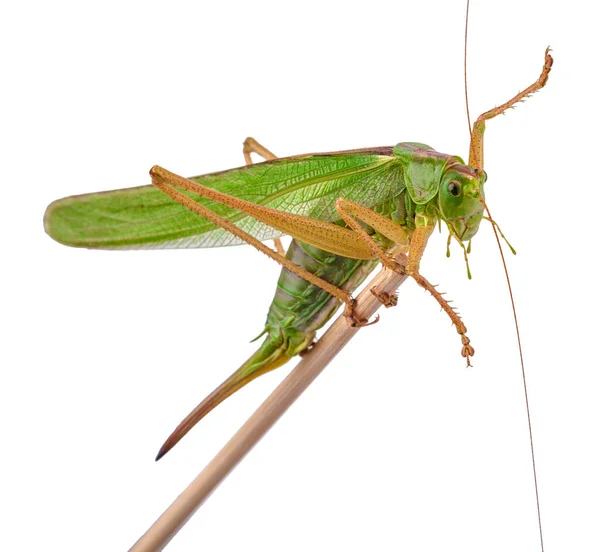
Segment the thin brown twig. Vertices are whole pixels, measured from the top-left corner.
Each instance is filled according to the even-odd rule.
[[[155,552],[163,549],[225,478],[277,421],[289,407],[309,386],[331,361],[361,328],[350,328],[344,317],[340,316],[316,344],[213,459],[132,547],[129,552]],[[357,298],[356,310],[360,318],[371,319],[382,304],[371,292],[374,288],[380,293],[386,293],[391,296],[407,277],[383,268]],[[402,266],[406,265],[406,256],[399,253],[395,258]]]

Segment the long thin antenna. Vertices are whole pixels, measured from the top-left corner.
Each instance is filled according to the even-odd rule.
[[[464,45],[464,84],[466,108],[470,140],[470,148],[469,165],[479,170],[483,170],[483,139],[484,121],[488,118],[492,118],[501,113],[517,102],[521,101],[544,86],[552,65],[552,59],[549,53],[549,47],[546,51],[544,67],[538,81],[501,106],[487,112],[480,116],[475,124],[480,124],[481,136],[478,142],[474,145],[469,109],[467,75],[467,51],[469,10],[470,0],[466,1]],[[518,346],[522,376],[528,427],[537,512],[541,552],[544,552],[543,535],[534,446],[533,435],[524,360],[517,314],[512,288],[507,266],[498,231],[497,225],[494,220],[485,201],[481,198],[483,204],[491,223],[500,254],[506,278],[512,309]]]
[[[533,474],[537,512],[541,552],[544,552],[543,536],[539,495],[533,436],[527,385],[522,346],[517,314],[511,283],[509,276],[506,262],[499,235],[495,224],[491,225],[496,239],[502,262],[506,278],[512,309],[517,339],[521,368],[528,427]],[[483,204],[489,218],[493,223],[493,219],[486,203],[482,200]]]
[[[468,123],[469,138],[471,139],[472,130],[470,116],[468,94],[467,71],[467,52],[468,32],[469,12],[469,8],[470,0],[467,0],[466,7],[465,23],[464,44],[464,87],[465,95],[466,111]]]

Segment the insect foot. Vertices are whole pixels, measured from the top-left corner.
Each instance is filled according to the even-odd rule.
[[[463,345],[461,353],[464,359],[465,357],[467,362],[467,368],[472,366],[470,362],[470,357],[474,356],[475,352],[474,348],[470,344],[470,340],[465,334],[461,334],[461,340]]]
[[[352,298],[352,302],[346,304],[344,311],[344,315],[349,326],[353,328],[357,328],[369,326],[375,324],[379,321],[379,315],[377,314],[373,320],[369,321],[366,319],[358,316],[355,309],[356,305],[356,300]]]
[[[398,296],[395,294],[390,294],[386,292],[380,292],[374,287],[370,289],[371,294],[377,298],[382,305],[388,308],[397,306],[398,302]]]
[[[389,257],[382,260],[382,264],[388,269],[399,274],[403,275],[407,274],[406,266],[400,263],[394,259]]]

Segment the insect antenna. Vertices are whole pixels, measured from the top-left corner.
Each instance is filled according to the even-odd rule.
[[[499,235],[500,229],[493,219],[487,205],[483,199],[481,199],[488,217],[485,217],[492,223],[492,227],[497,244],[506,278],[511,304],[517,340],[520,362],[526,410],[533,475],[537,514],[541,551],[544,552],[542,524],[537,475],[531,419],[526,374],[518,320],[513,292],[506,262]],[[506,239],[504,238],[506,242],[514,253],[514,251]]]
[[[469,0],[467,0],[466,7],[464,45],[464,82],[466,107],[470,138],[469,166],[473,167],[477,172],[483,173],[483,136],[485,129],[485,121],[505,112],[505,111],[545,86],[553,61],[549,53],[550,47],[546,49],[543,70],[538,80],[507,102],[479,116],[472,128],[470,119],[468,99],[467,80],[467,51]],[[493,218],[487,205],[482,197],[479,197],[487,214],[486,218],[491,224],[497,244],[506,278],[513,315],[520,361],[527,419],[535,494],[541,552],[544,552],[544,546],[535,454],[525,367],[517,314],[512,287],[504,254],[499,234],[500,233],[513,253],[516,253],[504,236],[499,227]],[[465,260],[468,252],[465,250]]]
[[[468,124],[469,138],[472,139],[471,121],[470,116],[468,94],[467,71],[467,51],[468,33],[469,11],[470,0],[467,0],[466,5],[465,23],[464,44],[464,54],[463,58],[464,62],[464,88],[465,96],[466,112]]]

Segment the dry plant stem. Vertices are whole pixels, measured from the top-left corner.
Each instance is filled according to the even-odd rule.
[[[296,399],[300,396],[338,353],[361,328],[350,327],[342,314],[332,325],[319,341],[302,359],[299,363],[196,478],[177,498],[140,539],[131,547],[130,552],[152,552],[162,550],[224,479],[276,422]],[[356,310],[361,318],[370,319],[382,304],[370,290],[375,289],[378,294],[392,294],[407,277],[383,268],[357,298]],[[404,267],[407,260],[405,255],[399,253],[394,259]]]

